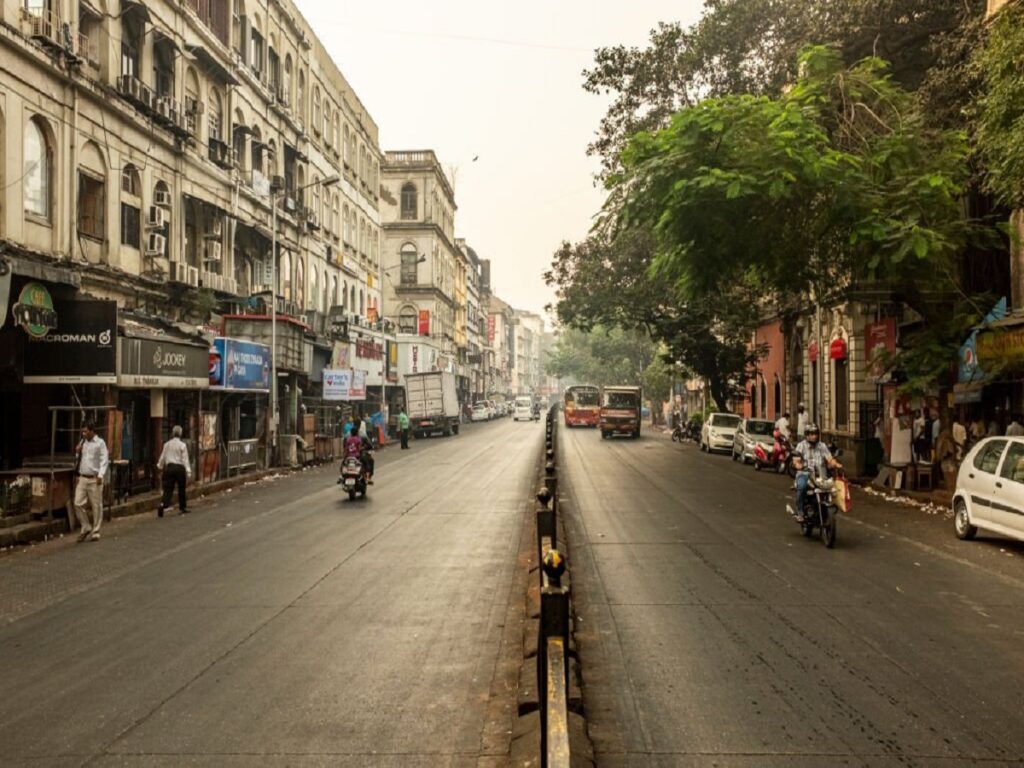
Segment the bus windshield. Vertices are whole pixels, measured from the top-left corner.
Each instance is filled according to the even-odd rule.
[[[575,386],[568,389],[565,394],[565,404],[566,408],[599,407],[599,391],[596,387],[588,386]]]

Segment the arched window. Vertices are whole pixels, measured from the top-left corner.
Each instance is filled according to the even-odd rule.
[[[312,197],[312,204],[311,208],[315,212],[317,216],[321,216],[320,189],[319,181],[318,177],[314,174],[311,180],[311,184],[310,188]],[[324,219],[324,227],[329,226],[329,222]]]
[[[347,203],[343,208],[343,212],[342,216],[343,220],[342,227],[343,231],[342,235],[344,243],[347,244],[351,242],[351,236],[349,222],[349,209]]]
[[[332,114],[329,100],[325,98],[323,106],[323,133],[325,145],[329,147],[332,146],[333,140],[331,128],[332,122]]]
[[[314,85],[313,92],[312,117],[312,126],[315,134],[319,135],[321,130],[321,99],[319,86]]]
[[[320,307],[319,303],[320,295],[318,290],[317,277],[317,271],[314,265],[310,267],[309,289],[309,293],[311,304],[311,308],[316,311],[320,311]]]
[[[418,315],[416,307],[411,305],[406,305],[401,308],[398,320],[399,328],[399,332],[408,334],[412,334],[416,333],[417,321]]]
[[[356,290],[355,285],[351,285],[349,292],[349,311],[355,312],[356,306]]]
[[[769,414],[767,406],[767,389],[765,381],[762,376],[760,383],[760,411],[763,417],[767,417]]]
[[[332,286],[336,288],[336,277],[329,278],[325,269],[324,273],[323,288],[323,294],[322,311],[326,313],[330,311],[333,293]]]
[[[275,175],[280,175],[278,172],[277,160],[278,156],[275,141],[272,137],[264,148],[265,154],[264,173],[269,177]]]
[[[358,249],[361,254],[365,254],[365,223],[362,219],[359,223],[358,238]]]
[[[342,138],[340,126],[341,122],[340,118],[342,109],[338,108],[334,110],[333,127],[333,145],[336,152],[341,148],[337,145],[341,142]]]
[[[263,161],[263,152],[262,135],[258,126],[254,126],[252,130],[251,145],[251,167],[252,171],[262,173],[264,172]]]
[[[333,198],[333,215],[332,217],[335,223],[335,228],[333,231],[333,236],[337,239],[340,235],[340,230],[342,226],[340,219],[340,198],[336,193]]]
[[[364,318],[365,315],[365,294],[363,290],[364,289],[360,289],[359,296],[359,315]]]
[[[187,123],[186,127],[189,133],[198,139],[199,125],[197,117],[200,106],[200,90],[198,77],[193,67],[188,67],[185,74],[185,89],[184,110]]]
[[[417,218],[418,204],[416,186],[410,182],[406,182],[401,189],[401,207],[400,218],[404,220],[413,220]]]
[[[346,166],[350,166],[351,162],[349,149],[350,133],[348,124],[346,123],[343,129],[343,143],[342,147],[343,155],[343,161]]]
[[[418,282],[418,255],[416,245],[410,242],[403,244],[400,250],[400,281],[402,285],[416,285]]]
[[[331,285],[330,298],[327,302],[329,309],[332,304],[340,305],[342,302],[339,296],[339,285],[337,276],[336,275],[332,277]]]
[[[134,166],[126,163],[121,172],[120,222],[121,226],[120,241],[122,245],[136,249],[140,249],[142,224],[141,215],[141,184],[138,172]]]
[[[776,374],[774,378],[774,398],[775,412],[777,417],[782,415],[783,410],[782,401],[781,382],[779,376]]]
[[[94,142],[89,141],[81,148],[79,164],[78,223],[77,227],[79,234],[98,240],[105,240],[105,211],[106,207],[105,192],[106,166],[101,152]]]
[[[305,307],[305,280],[303,262],[302,257],[297,257],[295,265],[295,285],[294,290],[295,298],[295,302],[301,312]]]
[[[236,110],[234,118],[234,124],[232,127],[232,146],[234,151],[235,159],[240,169],[244,169],[246,165],[246,136],[248,130],[245,121],[244,113],[240,110]]]
[[[347,313],[349,304],[349,289],[347,281],[343,281],[340,302]]]
[[[212,140],[223,140],[223,123],[222,100],[219,91],[215,88],[210,88],[209,95],[209,113],[208,120],[209,138]]]
[[[285,301],[291,301],[292,297],[292,288],[291,259],[288,251],[284,251],[280,257],[279,273],[278,278],[280,287],[279,292]]]
[[[756,380],[751,383],[749,396],[751,407],[751,417],[756,418],[758,414],[757,385]]]
[[[293,82],[292,59],[290,53],[287,53],[285,58],[283,75],[282,90],[282,94],[284,98],[286,106],[290,107],[293,103]]]
[[[53,170],[52,152],[46,129],[40,118],[34,117],[27,123],[24,142],[23,184],[24,198],[24,210],[31,215],[50,220],[51,211],[52,168]]]
[[[306,119],[306,82],[304,72],[301,68],[298,72],[298,91],[296,103],[296,107],[301,116],[301,118],[305,123]]]

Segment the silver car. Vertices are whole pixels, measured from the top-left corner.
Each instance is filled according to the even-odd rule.
[[[745,464],[754,460],[755,445],[759,444],[763,447],[767,454],[771,454],[774,448],[774,423],[764,419],[746,418],[741,422],[735,433],[732,450],[732,458],[736,461],[741,461]]]

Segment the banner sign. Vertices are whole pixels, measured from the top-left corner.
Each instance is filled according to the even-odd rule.
[[[117,306],[115,301],[84,300],[80,301],[55,302],[45,315],[33,314],[26,316],[31,321],[43,319],[54,323],[42,336],[29,335],[27,339],[23,382],[28,383],[88,383],[117,384],[117,348],[116,344]],[[24,303],[25,290],[19,303]]]
[[[323,399],[326,401],[348,401],[350,395],[352,379],[352,371],[348,369],[324,369],[323,374]]]
[[[488,315],[487,324],[488,345],[493,347],[496,331],[496,316],[492,314]]]
[[[352,382],[349,395],[349,399],[355,401],[361,401],[366,399],[367,391],[367,385],[366,381],[367,375],[367,371],[355,370],[352,373]]]
[[[361,339],[356,341],[355,350],[355,357],[360,358],[374,360],[382,360],[384,354],[382,344],[369,340],[363,340]]]
[[[122,388],[179,388],[196,389],[209,387],[208,365],[209,353],[207,348],[173,342],[128,337],[119,339],[121,348],[119,373],[117,383]]]
[[[388,382],[398,382],[398,356],[399,348],[397,342],[391,341],[387,341],[387,352],[386,375]]]
[[[209,386],[216,388],[235,391],[270,392],[270,348],[266,345],[222,337],[214,338],[213,345],[209,351],[208,366]]]
[[[886,362],[896,351],[897,330],[895,318],[888,318],[878,322],[865,325],[865,345],[866,361],[868,365],[867,376],[869,381],[879,381],[885,373]]]
[[[418,317],[418,334],[421,336],[430,336],[430,310],[419,310]]]

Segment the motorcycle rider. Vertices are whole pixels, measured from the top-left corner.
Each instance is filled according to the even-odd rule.
[[[805,438],[795,447],[793,456],[794,466],[797,471],[795,483],[796,487],[796,501],[795,514],[798,521],[802,522],[804,518],[804,508],[807,490],[812,474],[816,476],[822,476],[826,468],[839,469],[842,465],[834,457],[828,447],[820,441],[820,430],[816,424],[809,423],[806,428]]]
[[[351,433],[344,441],[344,448],[346,457],[353,456],[359,458],[368,476],[367,482],[373,485],[374,463],[372,452],[372,445],[368,438],[363,436],[361,419],[357,417],[354,421]]]

